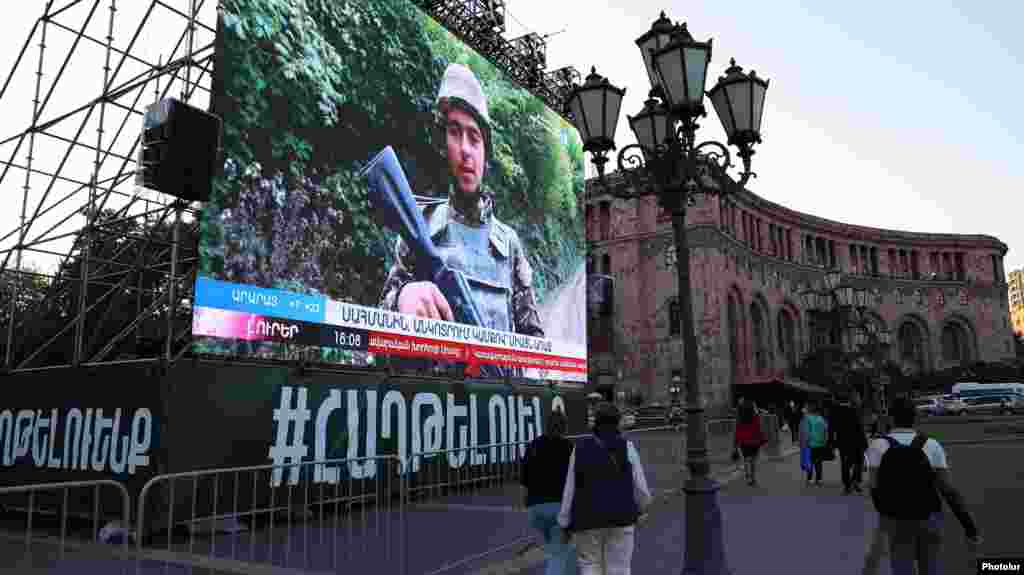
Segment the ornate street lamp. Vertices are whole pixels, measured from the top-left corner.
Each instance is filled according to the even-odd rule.
[[[612,195],[629,200],[655,195],[663,208],[672,214],[677,263],[681,329],[684,347],[687,428],[687,464],[690,474],[685,484],[687,523],[683,573],[729,574],[725,556],[721,513],[716,496],[720,485],[710,477],[703,401],[700,392],[699,361],[693,314],[685,220],[687,207],[700,195],[728,194],[743,187],[754,174],[750,169],[753,145],[761,141],[760,130],[767,81],[736,66],[734,62],[709,93],[730,144],[737,147],[744,166],[736,183],[726,174],[732,163],[728,146],[716,141],[696,142],[697,118],[707,115],[704,106],[706,76],[713,43],[695,41],[684,25],[674,25],[662,14],[649,31],[636,40],[651,82],[650,97],[636,116],[628,116],[629,125],[638,142],[620,149],[617,160],[619,171],[632,185],[608,190]],[[594,71],[584,85],[571,91],[567,106],[598,171],[599,180],[604,183],[604,168],[609,150],[615,149],[614,128],[623,93]]]
[[[811,291],[807,291],[800,294],[800,298],[802,302],[804,309],[809,310],[815,310],[817,307],[817,294]]]
[[[662,11],[659,18],[654,22],[651,29],[637,39],[636,43],[640,49],[652,88],[652,97],[663,97],[660,88],[660,80],[651,55],[654,52],[658,51],[669,43],[675,27]]]
[[[836,309],[835,302],[835,298],[830,294],[818,294],[818,308],[820,312],[826,313],[830,312]]]
[[[878,337],[878,326],[874,321],[870,321],[866,323],[866,327],[871,337],[876,338]]]
[[[747,75],[742,75],[742,70],[732,58],[726,74],[708,94],[717,114],[722,121],[730,144],[740,146],[741,152],[750,144],[761,142],[760,131],[764,99],[769,81],[757,77],[753,70]]]
[[[868,312],[871,297],[867,290],[842,284],[842,274],[834,268],[826,273],[822,281],[823,290],[812,289],[799,294],[808,311],[826,314],[831,313],[832,317],[833,335],[840,343],[839,347],[843,353],[844,377],[849,375],[850,370],[866,365],[873,368],[875,379],[881,382],[886,349],[892,339],[887,329],[880,329]],[[886,405],[883,399],[875,408],[885,419]],[[884,384],[879,382],[879,395],[884,394]]]
[[[847,307],[853,307],[855,297],[853,287],[845,286],[835,290],[840,306]]]
[[[869,299],[869,295],[866,289],[858,289],[856,295],[856,306],[862,309],[868,307]]]
[[[614,137],[620,111],[621,103],[626,91],[611,85],[608,79],[596,74],[596,68],[592,68],[583,86],[576,87],[571,94],[566,105],[582,138],[584,151],[592,153],[594,162],[603,174],[603,165],[607,160],[607,152],[615,148]]]
[[[837,270],[833,269],[833,270],[828,271],[824,277],[825,287],[826,291],[833,291],[838,288],[842,278],[841,273]]]
[[[651,52],[651,59],[658,76],[658,85],[661,89],[669,110],[683,118],[693,118],[706,115],[703,104],[707,67],[711,58],[711,41],[699,42],[692,37],[683,23],[673,30],[670,43],[661,49]]]
[[[670,127],[669,112],[661,102],[652,96],[646,101],[643,109],[635,116],[627,116],[630,127],[643,151],[654,150],[668,140]],[[644,156],[649,161],[655,158]]]

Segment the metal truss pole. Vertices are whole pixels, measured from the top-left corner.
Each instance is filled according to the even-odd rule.
[[[33,104],[32,124],[29,134],[29,143],[26,161],[25,177],[20,218],[20,230],[16,258],[16,269],[11,276],[13,281],[9,313],[4,365],[8,369],[12,368],[14,336],[14,328],[17,321],[17,304],[21,295],[23,246],[27,232],[26,223],[26,215],[32,170],[36,131],[40,110],[40,96],[43,73],[43,67],[46,44],[46,34],[52,0],[50,0],[44,10],[39,48],[39,55]]]
[[[106,102],[110,86],[111,58],[116,8],[116,0],[110,0],[108,31],[106,42],[104,69],[103,92],[100,98],[100,108],[94,166],[89,188],[89,198],[87,210],[87,220],[82,262],[78,307],[77,327],[76,329],[73,365],[78,366],[82,362],[86,323],[86,308],[88,297],[90,259],[94,237],[97,214],[96,199],[99,175],[102,164],[103,137],[106,114]]]
[[[181,221],[183,206],[179,205],[175,207],[175,219],[173,231],[173,242],[171,247],[170,276],[168,282],[168,304],[166,318],[167,330],[165,342],[165,351],[164,358],[169,364],[173,358],[172,344],[173,346],[174,324],[175,313],[177,306],[177,295],[176,291],[177,283],[177,267],[179,252],[180,235]]]

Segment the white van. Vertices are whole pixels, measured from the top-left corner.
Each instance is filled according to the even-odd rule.
[[[962,400],[967,413],[1024,413],[1024,383],[980,383],[966,382],[953,385],[952,394]]]

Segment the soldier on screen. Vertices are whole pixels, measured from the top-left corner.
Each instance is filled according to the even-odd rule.
[[[436,101],[437,124],[443,138],[449,189],[447,199],[430,201],[421,206],[433,241],[449,267],[463,273],[487,328],[539,337],[544,336],[533,286],[533,274],[522,243],[514,230],[494,217],[494,196],[482,183],[487,163],[493,154],[487,101],[478,80],[468,68],[459,64],[450,64],[444,74]],[[445,297],[433,282],[415,281],[411,268],[414,263],[407,245],[400,237],[396,245],[396,262],[390,270],[383,289],[381,307],[423,317],[453,321],[451,309]]]

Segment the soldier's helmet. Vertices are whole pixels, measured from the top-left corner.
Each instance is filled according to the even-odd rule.
[[[489,114],[487,100],[479,81],[470,69],[464,65],[452,63],[448,66],[443,76],[436,101],[436,106],[440,116],[440,126],[444,126],[448,110],[452,107],[457,107],[473,115],[483,132],[487,159],[491,159],[491,120]]]

